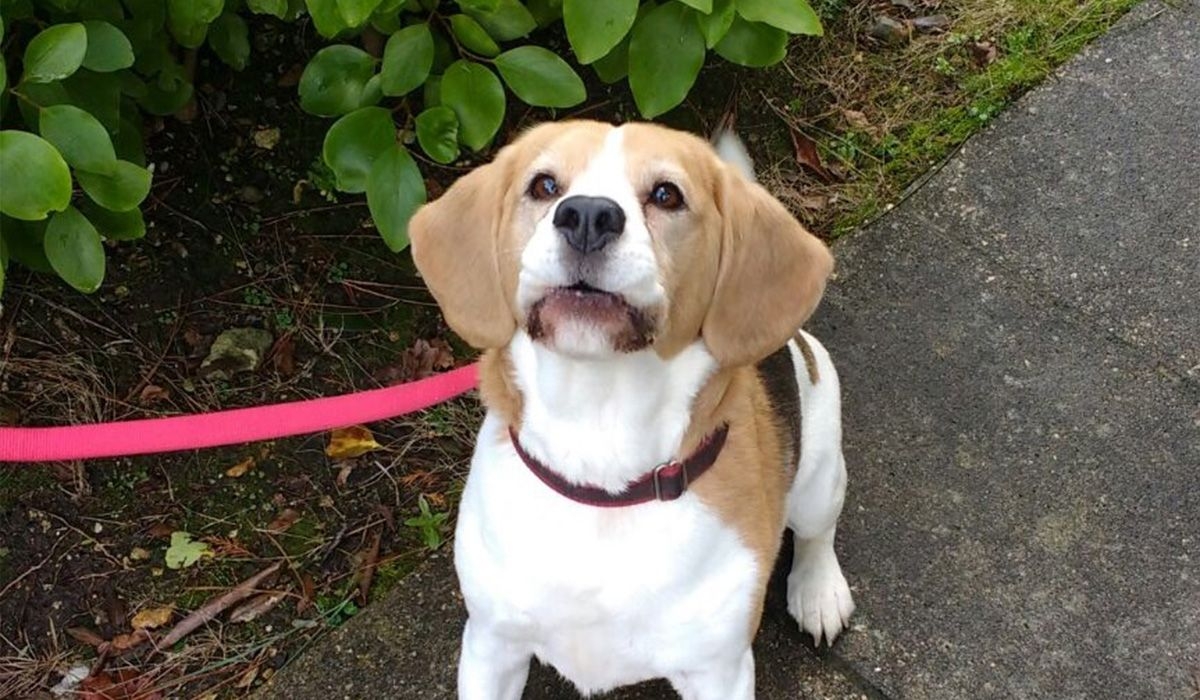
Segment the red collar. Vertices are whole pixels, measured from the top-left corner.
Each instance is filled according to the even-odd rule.
[[[722,425],[703,439],[697,448],[689,457],[660,464],[630,484],[621,492],[613,493],[598,487],[574,484],[525,451],[519,441],[516,431],[510,425],[509,434],[516,452],[530,471],[549,487],[561,495],[581,504],[599,507],[619,507],[637,505],[655,501],[674,501],[687,491],[689,485],[701,477],[715,462],[725,444],[728,432],[728,425]]]

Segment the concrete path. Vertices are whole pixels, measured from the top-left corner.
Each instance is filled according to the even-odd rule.
[[[1146,2],[1043,87],[1026,96],[890,214],[836,249],[840,273],[812,326],[838,361],[845,390],[850,493],[837,544],[860,607],[854,626],[831,653],[814,654],[787,619],[777,578],[758,646],[759,698],[907,698],[1188,699],[1200,684],[1200,7],[1195,0],[1165,4]],[[261,698],[451,698],[462,611],[452,571],[443,557],[404,582],[398,590],[278,674]],[[543,669],[533,675],[526,698],[556,700],[576,697]],[[664,685],[648,685],[613,698],[670,698]]]

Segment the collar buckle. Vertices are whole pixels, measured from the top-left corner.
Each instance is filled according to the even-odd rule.
[[[652,479],[653,491],[655,500],[666,502],[677,500],[687,491],[689,485],[687,469],[679,460],[671,460],[655,467],[652,472]]]

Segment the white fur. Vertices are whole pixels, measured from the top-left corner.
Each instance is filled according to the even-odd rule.
[[[760,573],[757,558],[736,532],[691,492],[672,502],[604,509],[578,504],[553,491],[535,477],[515,454],[502,419],[490,411],[481,429],[462,500],[456,533],[455,562],[468,611],[459,668],[459,697],[463,700],[519,700],[532,656],[540,657],[587,694],[664,676],[686,700],[751,700],[754,696],[754,660],[747,637]],[[580,353],[553,351],[518,331],[510,346],[515,383],[524,400],[520,439],[527,450],[570,480],[616,491],[660,462],[675,457],[690,419],[691,402],[717,366],[700,340],[669,361],[648,350],[627,354],[603,353],[587,327],[567,331]],[[837,377],[826,351],[807,335],[817,357],[821,380],[813,386],[793,343],[803,416],[803,443],[797,478],[788,495],[788,520],[796,535],[796,560],[789,582],[789,605],[802,627],[817,638],[834,639],[854,607],[831,545],[845,487]],[[650,296],[663,293],[644,221],[624,172],[619,129],[583,175],[570,184],[570,192],[609,196],[625,206],[629,225],[616,250],[623,264],[608,266],[605,289]],[[546,287],[561,284],[560,239],[543,219],[523,254],[518,299],[535,299]]]

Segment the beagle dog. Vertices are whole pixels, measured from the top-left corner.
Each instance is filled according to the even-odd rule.
[[[483,352],[479,385],[486,410],[459,511],[454,559],[468,615],[458,668],[458,696],[464,700],[518,700],[533,656],[551,665],[586,695],[653,678],[665,678],[687,700],[737,700],[755,697],[753,641],[760,621],[766,586],[786,526],[795,534],[795,561],[788,580],[789,611],[817,643],[837,637],[855,607],[832,544],[847,482],[842,454],[838,379],[825,348],[799,328],[817,306],[833,264],[826,245],[806,231],[755,179],[740,141],[728,133],[715,146],[694,136],[654,125],[573,121],[536,126],[417,212],[409,225],[414,261],[453,330]]]

